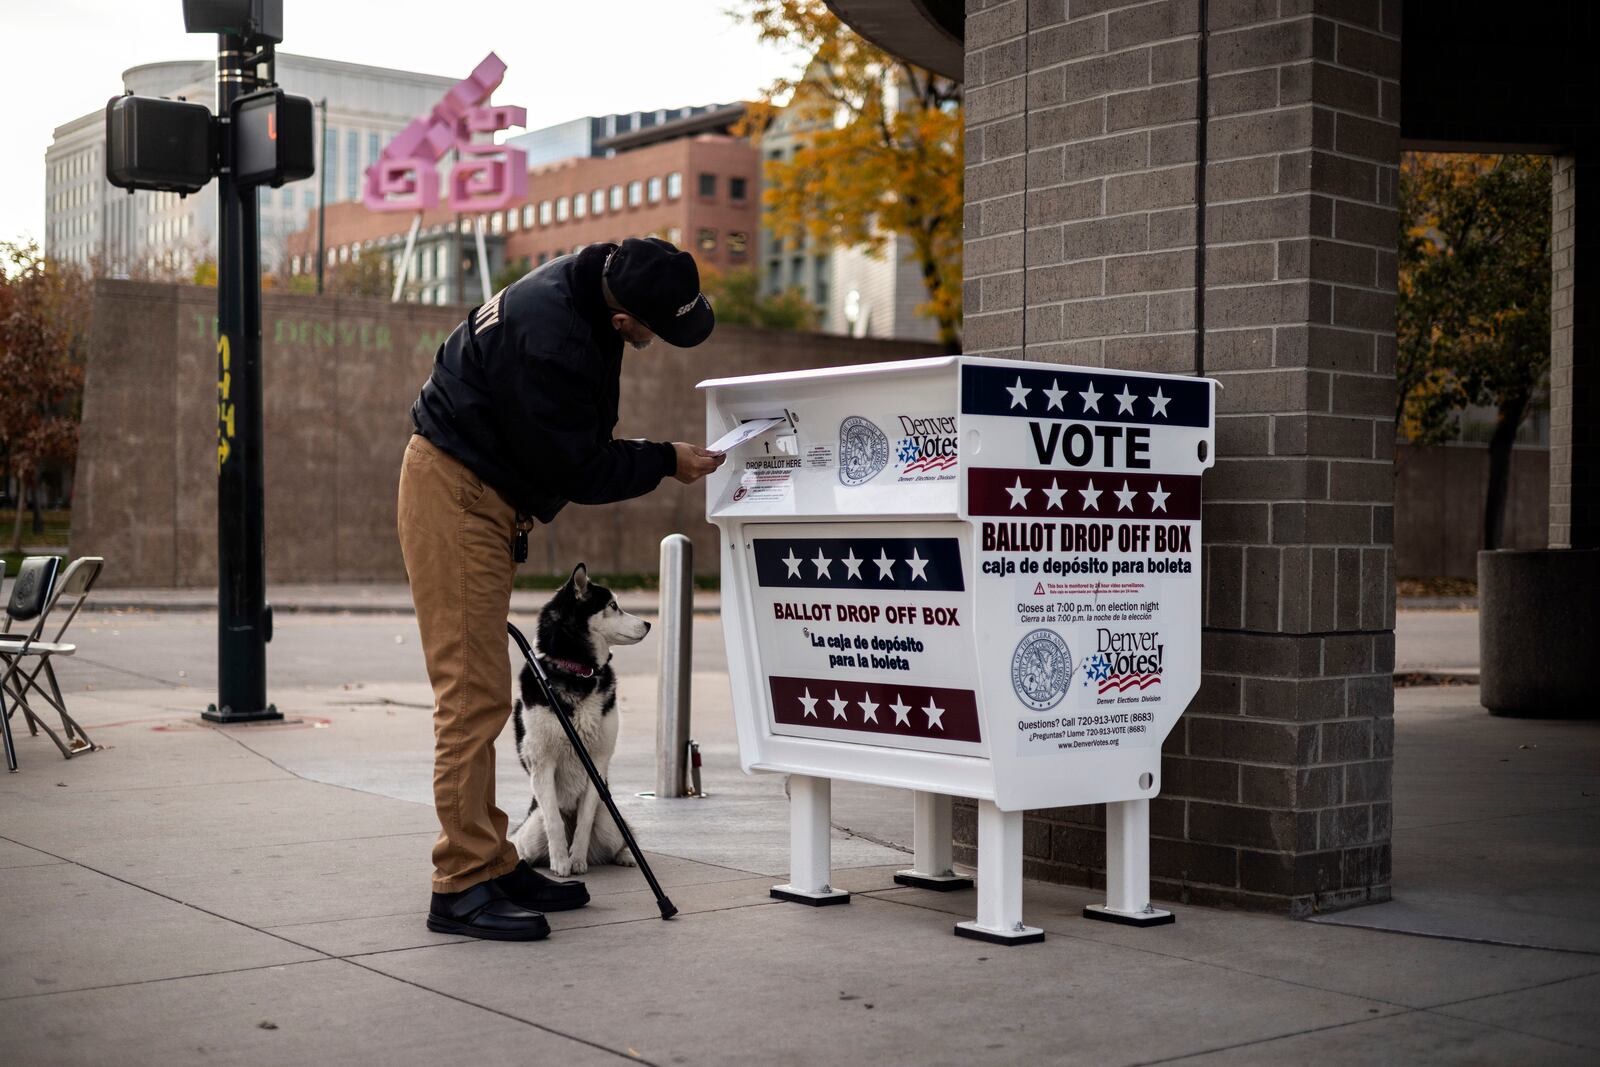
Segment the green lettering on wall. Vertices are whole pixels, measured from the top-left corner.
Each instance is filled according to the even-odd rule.
[[[413,350],[413,354],[421,355],[435,353],[449,336],[452,331],[448,329],[437,329],[422,332],[419,336],[416,344]]]
[[[391,328],[386,325],[380,325],[375,329],[374,341],[376,348],[380,351],[390,351],[392,348],[392,333]]]
[[[311,324],[314,344],[319,347],[333,347],[335,343],[335,332],[332,324],[318,321]]]

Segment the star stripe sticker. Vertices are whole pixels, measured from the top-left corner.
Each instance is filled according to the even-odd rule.
[[[912,557],[906,561],[912,572],[912,581],[919,579],[926,582],[927,578],[925,571],[929,561],[920,557],[917,549],[913,548]]]
[[[861,580],[860,568],[864,560],[854,557],[853,546],[847,550],[848,554],[842,561],[847,570],[847,578]]]
[[[927,728],[931,730],[936,727],[943,732],[942,716],[946,710],[937,706],[932,696],[930,694],[928,706],[920,710],[927,716]]]
[[[1118,500],[1117,511],[1126,510],[1133,511],[1132,503],[1136,495],[1136,491],[1130,490],[1128,483],[1125,479],[1121,490],[1114,490],[1114,494]]]
[[[874,562],[879,570],[878,578],[882,579],[893,579],[893,569],[896,561],[887,557],[886,549],[880,547],[880,555]]]
[[[804,715],[815,718],[818,717],[815,706],[819,698],[812,698],[807,687],[803,696],[799,698],[801,703],[804,707]]]
[[[1014,386],[1006,387],[1011,397],[1010,407],[1014,408],[1019,406],[1027,410],[1027,397],[1032,388],[1023,387],[1019,375]]]
[[[841,699],[838,690],[836,689],[832,698],[828,702],[833,709],[833,717],[835,720],[842,719],[848,720],[845,709],[848,705],[848,701]]]
[[[1103,491],[1095,488],[1092,478],[1087,484],[1087,488],[1078,490],[1083,499],[1083,508],[1098,511],[1098,499]]]
[[[1156,510],[1166,511],[1166,501],[1171,492],[1163,491],[1161,483],[1158,481],[1154,490],[1146,493],[1151,499],[1151,507],[1152,513]]]
[[[863,722],[868,722],[877,723],[876,710],[880,705],[872,700],[870,691],[864,693],[863,699],[857,702],[863,713]]]
[[[1059,487],[1057,479],[1053,478],[1050,488],[1043,490],[1048,499],[1046,509],[1054,508],[1065,510],[1062,499],[1068,491]]]
[[[895,715],[895,725],[910,725],[909,714],[911,707],[903,702],[900,694],[896,694],[895,702],[890,705],[890,709]]]
[[[791,546],[788,557],[781,560],[788,569],[788,573],[787,577],[797,578],[801,578],[800,568],[802,561],[796,557]]]
[[[1052,379],[1051,387],[1044,391],[1047,398],[1047,411],[1053,409],[1064,411],[1063,398],[1068,395],[1068,390],[1059,389],[1058,379]]]
[[[1148,398],[1152,411],[1152,418],[1158,415],[1164,417],[1168,417],[1167,406],[1171,399],[1165,396],[1159,386],[1154,395]]]
[[[1137,399],[1136,395],[1132,394],[1125,383],[1121,393],[1115,394],[1115,399],[1119,402],[1118,414],[1126,413],[1133,414],[1133,403]]]
[[[1093,411],[1098,413],[1098,402],[1103,394],[1095,390],[1094,384],[1091,379],[1088,384],[1087,390],[1078,392],[1083,402],[1083,408],[1085,412]]]
[[[1009,506],[1013,508],[1020,507],[1027,508],[1027,497],[1031,489],[1023,486],[1019,474],[1013,487],[1006,487],[1006,491],[1011,497]]]
[[[831,577],[829,570],[832,560],[825,557],[821,549],[819,547],[817,557],[812,561],[817,573],[816,578]]]

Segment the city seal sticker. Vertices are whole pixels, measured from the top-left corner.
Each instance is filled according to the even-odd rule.
[[[1069,647],[1054,630],[1040,628],[1030,631],[1021,639],[1014,652],[1011,668],[1011,679],[1017,698],[1033,710],[1045,710],[1057,705],[1068,690],[1073,672],[1073,663]]]
[[[890,449],[887,437],[877,425],[862,416],[849,416],[840,423],[839,463],[838,476],[844,486],[859,486],[869,481],[884,470],[889,461]]]

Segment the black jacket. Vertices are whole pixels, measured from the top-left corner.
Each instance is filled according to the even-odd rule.
[[[617,421],[623,343],[610,323],[599,285],[600,269],[612,245],[594,245],[541,266],[472,311],[439,348],[430,377],[411,409],[415,431],[471,469],[522,514],[548,523],[567,502],[602,505],[647,493],[677,467],[671,443],[611,439]]]

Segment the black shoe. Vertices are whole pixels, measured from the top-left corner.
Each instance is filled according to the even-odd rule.
[[[545,938],[551,932],[547,920],[538,912],[525,908],[509,899],[494,879],[457,893],[434,893],[426,923],[428,929],[438,932],[502,941],[533,941]]]
[[[589,903],[590,897],[582,881],[557,881],[539,873],[524,861],[520,861],[514,869],[495,880],[508,898],[527,909],[545,912],[553,912],[578,909]]]

